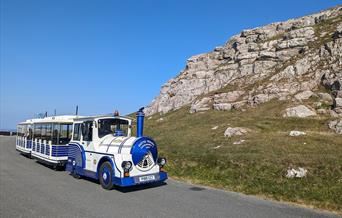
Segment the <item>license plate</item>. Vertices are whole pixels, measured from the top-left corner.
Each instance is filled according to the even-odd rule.
[[[145,176],[139,177],[139,181],[142,182],[148,181],[155,180],[155,176],[153,175],[147,175],[149,176]]]

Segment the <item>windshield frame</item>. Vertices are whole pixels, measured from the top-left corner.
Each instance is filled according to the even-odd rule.
[[[124,135],[116,135],[117,136],[131,137],[131,120],[120,117],[105,117],[103,118],[99,118],[96,120],[97,126],[97,132],[98,138],[102,138],[107,135],[115,135],[115,134],[118,129],[109,129],[108,126],[103,127],[102,125],[107,125],[110,124],[111,127],[109,128],[112,128],[113,125],[116,125],[116,128],[120,126],[120,130],[123,130]],[[119,123],[115,123],[115,121],[120,121]],[[105,124],[104,123],[104,122],[108,122]],[[109,121],[113,121],[112,123]],[[124,128],[122,127],[125,126]]]

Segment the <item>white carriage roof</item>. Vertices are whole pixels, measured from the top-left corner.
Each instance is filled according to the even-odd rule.
[[[73,119],[76,121],[92,120],[93,120],[101,118],[112,118],[121,119],[128,120],[132,120],[132,118],[124,116],[114,116],[110,114],[108,114],[106,115],[90,116],[86,116],[80,117]]]
[[[114,116],[110,114],[106,114],[108,115],[89,116],[85,116],[67,115],[55,116],[40,118],[29,119],[25,121],[18,124],[19,125],[31,124],[36,123],[73,123],[73,121],[78,121],[93,120],[101,118],[112,118],[128,120],[132,121],[132,118],[124,116]]]
[[[72,123],[74,119],[79,118],[82,116],[68,115],[62,115],[60,116],[55,116],[40,118],[29,119],[24,122],[18,124],[24,124],[41,123]]]

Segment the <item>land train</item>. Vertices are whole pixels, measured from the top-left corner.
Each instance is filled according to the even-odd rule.
[[[54,168],[63,168],[71,174],[74,178],[88,177],[99,180],[102,187],[109,190],[116,186],[126,187],[141,184],[165,181],[168,176],[164,169],[166,162],[166,158],[158,156],[158,151],[156,142],[151,138],[143,135],[144,119],[143,108],[137,112],[136,136],[132,136],[132,121],[129,117],[119,116],[118,112],[112,115],[96,116],[55,116],[36,119],[31,119],[18,124],[18,134],[16,140],[16,149],[22,153],[39,161],[50,165]]]

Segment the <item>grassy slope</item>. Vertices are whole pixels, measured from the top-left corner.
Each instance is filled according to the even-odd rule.
[[[204,113],[188,114],[189,108],[185,107],[162,116],[164,120],[158,121],[161,116],[155,115],[150,119],[146,120],[145,134],[154,138],[158,142],[160,154],[168,158],[167,170],[171,176],[193,182],[240,192],[248,194],[268,196],[275,199],[308,204],[321,208],[342,211],[342,136],[330,132],[326,124],[330,117],[323,118],[287,119],[281,117],[281,113],[290,102],[271,101],[256,108],[249,109],[245,112],[237,111],[228,112],[210,111]],[[285,175],[288,167],[304,167],[308,169],[308,177],[301,179],[287,179]],[[249,134],[229,139],[223,136],[225,130],[228,126],[237,127],[246,127],[251,130]],[[288,136],[290,130],[301,130],[307,132],[307,136],[293,137]],[[247,140],[238,146],[232,143],[241,139]],[[215,126],[220,126],[215,130],[211,130]]]

